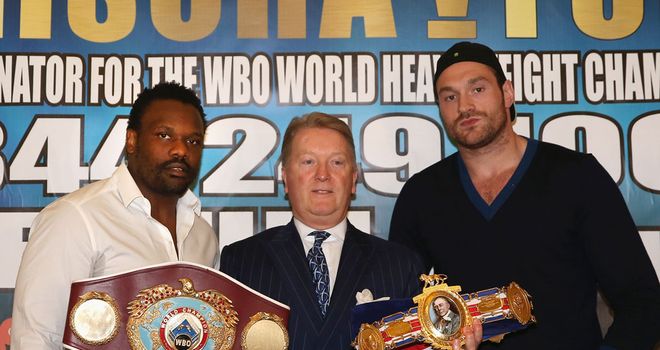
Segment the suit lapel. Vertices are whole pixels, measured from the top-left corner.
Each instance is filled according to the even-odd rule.
[[[267,251],[275,263],[275,267],[282,279],[285,287],[291,297],[293,303],[298,305],[297,310],[301,315],[301,319],[313,325],[318,333],[323,323],[319,308],[317,306],[317,300],[311,279],[311,275],[309,271],[308,262],[304,254],[304,249],[298,233],[292,220],[286,225],[274,237],[267,247]]]

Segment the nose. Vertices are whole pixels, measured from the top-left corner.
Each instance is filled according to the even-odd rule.
[[[315,179],[318,181],[327,181],[329,178],[329,173],[327,167],[327,165],[323,163],[319,163],[318,167],[316,169]]]
[[[471,98],[467,95],[462,95],[464,96],[459,97],[458,102],[459,113],[468,113],[473,111],[475,107],[473,102]]]
[[[176,138],[172,140],[172,141],[169,153],[172,158],[179,159],[186,159],[188,155],[188,146],[186,141],[180,138]]]

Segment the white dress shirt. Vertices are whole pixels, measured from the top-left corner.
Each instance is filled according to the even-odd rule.
[[[201,204],[192,192],[188,191],[178,200],[176,233],[178,256],[169,230],[151,216],[151,204],[141,193],[125,165],[121,165],[111,177],[86,186],[55,201],[42,210],[33,222],[28,243],[22,258],[15,289],[12,320],[11,339],[11,350],[61,349],[71,282],[86,278],[103,276],[165,262],[187,261],[217,268],[219,252],[217,237],[208,223],[200,216]]]
[[[321,231],[329,232],[330,236],[322,242],[321,248],[325,256],[328,267],[329,277],[329,295],[332,296],[332,293],[337,274],[342,249],[345,238],[347,227],[347,220],[346,218],[336,226]],[[306,256],[313,246],[315,240],[315,236],[309,236],[309,234],[315,231],[320,231],[304,224],[294,217],[294,222],[302,241],[305,253]]]

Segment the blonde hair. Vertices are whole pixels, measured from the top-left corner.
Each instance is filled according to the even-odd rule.
[[[302,116],[293,118],[287,128],[284,135],[281,153],[281,157],[282,165],[285,166],[291,153],[291,148],[292,142],[295,136],[300,130],[310,128],[322,128],[337,131],[346,141],[350,147],[353,166],[355,169],[357,168],[355,152],[355,147],[352,133],[347,124],[337,118],[327,114],[319,112],[313,112]]]

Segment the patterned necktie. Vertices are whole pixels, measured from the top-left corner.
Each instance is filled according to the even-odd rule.
[[[322,316],[325,317],[328,305],[330,300],[329,295],[329,274],[328,267],[325,256],[321,248],[321,243],[331,235],[327,232],[323,231],[314,231],[308,235],[314,235],[315,239],[314,244],[307,256],[308,261],[317,297],[318,303]]]

